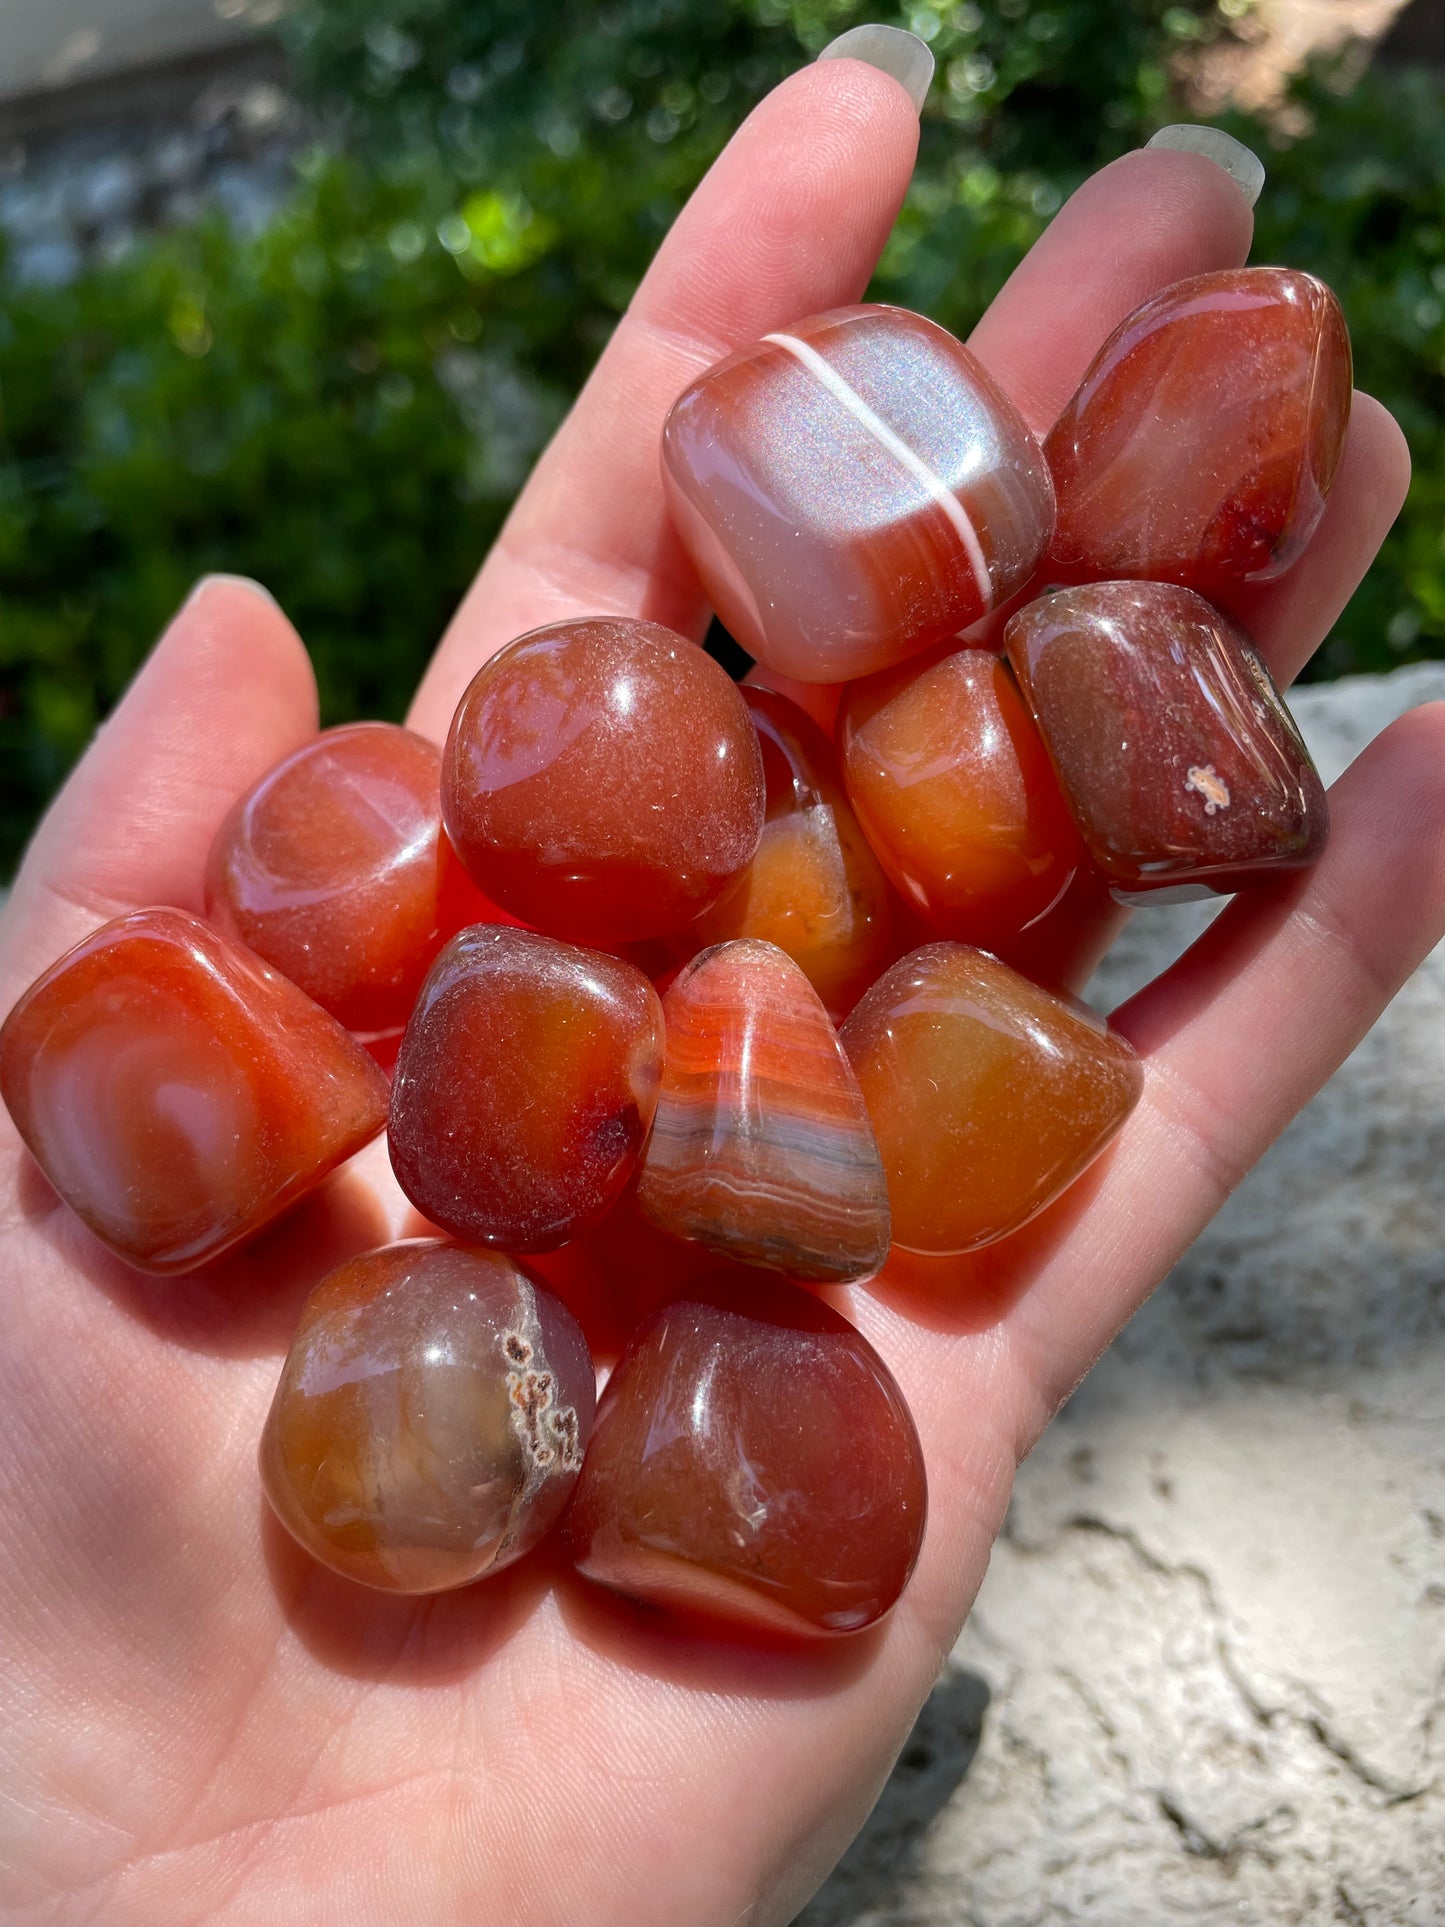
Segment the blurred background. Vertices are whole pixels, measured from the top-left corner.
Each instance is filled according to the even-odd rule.
[[[326,719],[399,715],[418,670],[536,453],[592,363],[680,203],[753,101],[837,33],[867,15],[911,26],[938,56],[916,180],[872,290],[963,331],[1085,173],[1177,118],[1212,118],[1260,150],[1271,169],[1254,258],[1306,266],[1340,291],[1356,341],[1360,380],[1392,406],[1411,436],[1417,473],[1407,512],[1319,660],[1317,675],[1384,669],[1445,652],[1445,123],[1440,105],[1445,26],[1438,0],[930,0],[899,12],[833,0],[275,0],[5,0],[0,9],[0,883],[9,873],[37,814],[197,574],[230,569],[265,580],[297,622],[318,663]]]

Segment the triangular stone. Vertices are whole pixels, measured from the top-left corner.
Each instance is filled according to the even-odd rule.
[[[681,973],[663,999],[668,1040],[661,1092],[638,1187],[638,1202],[649,1219],[676,1236],[704,1244],[731,1258],[808,1279],[838,1281],[867,1277],[881,1266],[889,1245],[889,1209],[883,1167],[861,1093],[823,1005],[802,970],[773,944],[744,938],[708,949]]]

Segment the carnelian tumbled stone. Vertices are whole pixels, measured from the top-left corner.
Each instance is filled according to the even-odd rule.
[[[931,321],[895,307],[858,306],[811,317],[735,353],[695,381],[674,404],[663,430],[663,473],[672,517],[719,615],[741,645],[769,667],[804,682],[836,682],[869,673],[953,635],[1025,585],[1047,547],[1054,517],[1048,466],[1017,408],[968,349]]]
[[[1318,774],[1273,681],[1243,632],[1194,592],[1171,585],[1128,581],[1087,585],[1039,598],[1009,623],[1006,641],[1073,812],[1096,860],[1121,900],[1136,903],[1167,891],[1174,898],[1229,891],[1314,862],[1328,838],[1328,805]]]
[[[888,1611],[906,1586],[919,1552],[926,1514],[926,1478],[917,1433],[901,1392],[885,1364],[857,1330],[810,1295],[782,1284],[751,1290],[730,1281],[726,1289],[697,1288],[654,1313],[637,1329],[604,1389],[582,1477],[562,1527],[563,1542],[583,1575],[640,1600],[795,1635],[846,1634],[872,1624]]]
[[[693,927],[691,949],[745,936],[775,943],[801,967],[831,1013],[844,1014],[901,949],[898,912],[892,891],[842,789],[831,745],[817,724],[795,703],[769,689],[743,686],[741,691],[759,735],[766,782],[766,818],[757,854],[738,887]]]
[[[879,1269],[889,1244],[887,1187],[864,1103],[826,1010],[799,967],[772,944],[744,938],[705,951],[677,977],[664,998],[667,1045],[661,1092],[636,1191],[639,1208],[658,1227],[738,1260],[815,1280],[855,1280]]]
[[[404,1025],[424,975],[445,939],[447,864],[440,817],[441,751],[425,738],[387,723],[365,723],[328,730],[283,760],[241,799],[215,838],[206,870],[207,917],[287,976],[349,1029],[380,1033]],[[486,914],[479,900],[473,917]]]
[[[1351,352],[1344,319],[1334,294],[1318,280],[1292,269],[1258,267],[1216,271],[1185,280],[1151,297],[1107,339],[1045,443],[1059,504],[1049,570],[1065,581],[1124,576],[1175,582],[1209,593],[1278,576],[1296,559],[1319,523],[1338,463],[1351,407]]]
[[[667,934],[690,922],[732,888],[756,853],[764,819],[764,781],[757,739],[737,686],[704,650],[656,623],[598,618],[537,629],[502,649],[473,679],[455,715],[445,754],[442,803],[447,831],[468,873],[486,894],[524,921],[569,940],[609,945]]]
[[[1080,1175],[1120,1129],[1142,1091],[1142,1069],[1130,1045],[1081,1004],[1051,995],[987,953],[960,944],[940,943],[924,946],[892,967],[860,1002],[841,1033],[867,1104],[886,1169],[895,1243],[913,1252],[961,1253],[997,1240],[1025,1224]]]
[[[626,1186],[653,1117],[663,1059],[663,1011],[656,992],[640,971],[627,962],[512,927],[484,925],[464,930],[445,947],[424,983],[403,1038],[393,1080],[388,1142],[394,1171],[409,1198],[432,1223],[468,1242],[519,1251],[541,1250],[562,1243],[602,1214]]]
[[[595,1398],[595,1370],[583,1333],[563,1303],[503,1255],[417,1240],[369,1252],[345,1263],[321,1282],[308,1299],[266,1422],[259,1457],[264,1489],[280,1521],[315,1559],[349,1578],[383,1590],[412,1594],[449,1590],[496,1572],[522,1556],[552,1527],[574,1487],[591,1428]]]
[[[163,908],[133,912],[99,928],[44,973],[17,1003],[0,1031],[0,1092],[21,1135],[55,1190],[100,1239],[132,1265],[156,1272],[189,1271],[251,1236],[312,1189],[380,1130],[386,1116],[387,1082],[361,1046],[294,985],[194,916]]]
[[[929,933],[970,942],[1001,954],[1056,904],[1089,860],[1035,725],[1004,661],[987,650],[961,648],[920,665],[905,664],[848,686],[840,713],[840,738],[848,792],[871,844],[902,894],[915,906]]]

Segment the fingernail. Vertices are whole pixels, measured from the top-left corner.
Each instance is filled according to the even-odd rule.
[[[1266,178],[1265,168],[1256,154],[1241,142],[1218,128],[1199,124],[1176,124],[1162,128],[1146,143],[1148,147],[1195,153],[1215,162],[1231,177],[1250,206],[1256,203]]]
[[[925,42],[912,32],[881,24],[863,24],[848,30],[832,41],[817,57],[819,61],[835,59],[856,59],[889,75],[900,82],[920,116],[935,68],[934,57]]]
[[[239,586],[264,599],[274,606],[279,607],[275,597],[263,584],[252,578],[235,573],[213,572],[199,578],[186,600],[186,606],[194,602],[213,585],[228,584]]]

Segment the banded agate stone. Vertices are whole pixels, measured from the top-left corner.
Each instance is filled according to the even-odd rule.
[[[843,791],[831,745],[817,724],[795,703],[769,689],[744,685],[741,690],[760,740],[766,785],[766,817],[757,855],[733,893],[691,927],[691,955],[701,946],[747,936],[774,943],[799,965],[831,1013],[844,1014],[902,947],[894,895]]]
[[[392,1592],[419,1595],[458,1587],[501,1570],[531,1549],[555,1523],[576,1483],[595,1412],[595,1373],[584,1335],[564,1305],[505,1256],[418,1240],[364,1253],[334,1271],[310,1294],[277,1387],[259,1449],[262,1484],[278,1519],[313,1558],[351,1580]]]
[[[1338,464],[1350,413],[1352,369],[1348,332],[1336,297],[1316,279],[1288,268],[1257,267],[1215,271],[1174,284],[1145,302],[1105,342],[1046,442],[1059,507],[1048,569],[1064,582],[1128,576],[1174,582],[1211,595],[1280,575],[1299,556],[1321,518]]]
[[[1119,1130],[1142,1092],[1142,1069],[1130,1045],[1081,1004],[1054,996],[985,952],[955,943],[935,943],[899,961],[860,1002],[841,1033],[868,1107],[886,1170],[895,1243],[912,1252],[953,1255],[986,1245],[1022,1227],[1083,1173]]]
[[[916,1429],[895,1379],[863,1336],[813,1296],[783,1284],[751,1288],[732,1283],[697,1287],[653,1314],[636,1330],[603,1392],[584,1470],[562,1528],[563,1543],[583,1575],[620,1593],[658,1605],[795,1636],[852,1633],[879,1620],[903,1592],[917,1559],[926,1517],[926,1478]]]
[[[360,1045],[294,985],[196,917],[162,908],[133,912],[99,928],[46,971],[20,999],[0,1029],[0,1093],[25,1143],[57,1192],[100,1240],[131,1265],[162,1274],[190,1271],[256,1234],[379,1132],[386,1116],[387,1081]]]
[[[742,646],[770,668],[804,682],[840,682],[881,668],[957,633],[1024,586],[1047,548],[1054,516],[1047,464],[1021,415],[979,361],[936,323],[894,307],[858,306],[809,318],[733,354],[692,384],[674,404],[663,429],[663,475],[671,513],[716,611]]]
[[[1116,896],[1128,903],[1230,891],[1312,863],[1321,853],[1328,836],[1328,806],[1322,784],[1290,714],[1244,633],[1191,590],[1164,584],[1113,581],[1060,591],[1030,604],[1009,623],[1006,642],[1079,827]]]
[[[478,887],[516,917],[561,938],[607,945],[666,935],[689,923],[721,898],[740,878],[757,851],[764,818],[764,780],[757,738],[739,691],[722,668],[697,645],[658,625],[636,620],[597,618],[543,627],[509,644],[482,668],[461,700],[446,747],[442,786],[444,822],[459,858]]]
[[[965,647],[918,664],[910,662],[848,686],[840,713],[840,741],[848,793],[877,855],[930,934],[967,941],[1003,955],[1062,898],[1089,858],[1059,788],[1048,754],[1005,662],[989,651]]]
[[[424,984],[403,1038],[393,1080],[388,1140],[393,1168],[408,1197],[433,1224],[470,1243],[521,1251],[542,1250],[566,1241],[605,1212],[626,1186],[652,1121],[663,1063],[663,1009],[653,985],[630,963],[509,926],[477,926],[459,933],[441,953]]]
[[[486,916],[489,908],[462,875],[442,836],[440,805],[441,752],[414,732],[384,723],[364,723],[328,730],[283,760],[242,797],[216,836],[205,873],[207,918],[281,971],[353,1032],[378,1033],[403,1026],[427,970],[450,931]]]
[[[799,967],[772,944],[743,938],[705,951],[677,977],[664,998],[667,1048],[657,1112],[638,1180],[637,1202],[644,1215],[664,1230],[740,1261],[815,1280],[846,1280],[868,1276],[881,1266],[889,1245],[887,1193],[878,1151],[856,1083],[823,1005]]]

